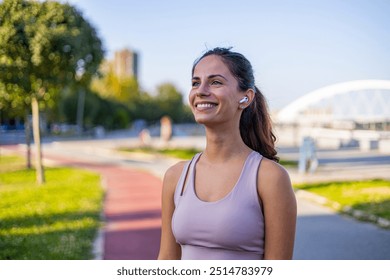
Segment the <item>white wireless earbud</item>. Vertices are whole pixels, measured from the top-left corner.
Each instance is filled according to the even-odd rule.
[[[246,96],[240,100],[239,103],[240,104],[247,102],[248,102],[249,98],[248,100],[248,96],[247,98]]]

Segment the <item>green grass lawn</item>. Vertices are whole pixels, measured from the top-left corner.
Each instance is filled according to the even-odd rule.
[[[5,156],[0,154],[0,173],[4,173],[5,172],[19,170],[26,166],[26,160],[23,158],[18,156],[10,155]]]
[[[317,194],[326,198],[330,201],[336,202],[340,205],[339,210],[347,206],[353,209],[364,211],[366,213],[390,220],[390,181],[386,180],[381,180],[353,181],[321,183],[312,184],[312,183],[293,186],[297,189],[302,189]]]
[[[102,205],[103,190],[102,190],[99,175],[88,171],[68,168],[45,168],[46,184],[40,186],[35,183],[35,171],[22,169],[23,159],[9,156],[0,156],[0,259],[38,259],[42,260],[61,259],[93,259],[92,252],[93,241],[101,223],[100,216]]]
[[[125,152],[127,152],[153,154],[157,155],[158,154],[185,160],[188,160],[192,158],[195,154],[200,152],[201,151],[194,148],[164,148],[158,149],[160,148],[146,147],[137,147],[135,148],[121,148],[118,150]]]
[[[178,158],[178,159],[189,160],[197,153],[201,152],[201,150],[193,148],[169,148],[161,149],[150,147],[139,147],[135,148],[120,148],[121,151],[128,152],[146,153],[149,154],[159,154],[168,156]],[[286,160],[281,159],[279,163],[284,166],[287,167],[294,167],[298,166],[296,161],[292,161]]]

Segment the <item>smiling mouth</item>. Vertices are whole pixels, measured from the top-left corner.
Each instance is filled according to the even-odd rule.
[[[198,103],[200,104],[196,104],[195,107],[199,109],[202,109],[213,108],[217,106],[217,104],[213,103]]]

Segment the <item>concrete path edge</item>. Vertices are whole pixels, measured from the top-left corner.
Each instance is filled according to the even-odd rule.
[[[348,215],[353,217],[358,220],[365,222],[369,222],[373,223],[382,228],[390,229],[390,220],[371,214],[369,214],[361,210],[356,210],[349,206],[342,207],[339,203],[330,200],[325,197],[303,190],[296,190],[295,192],[296,196],[313,202],[321,205],[329,207],[335,211],[339,213]]]

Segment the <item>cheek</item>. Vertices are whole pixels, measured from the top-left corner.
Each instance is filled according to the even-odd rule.
[[[195,97],[195,93],[191,90],[188,96],[189,104],[191,107],[194,106],[192,105]]]

